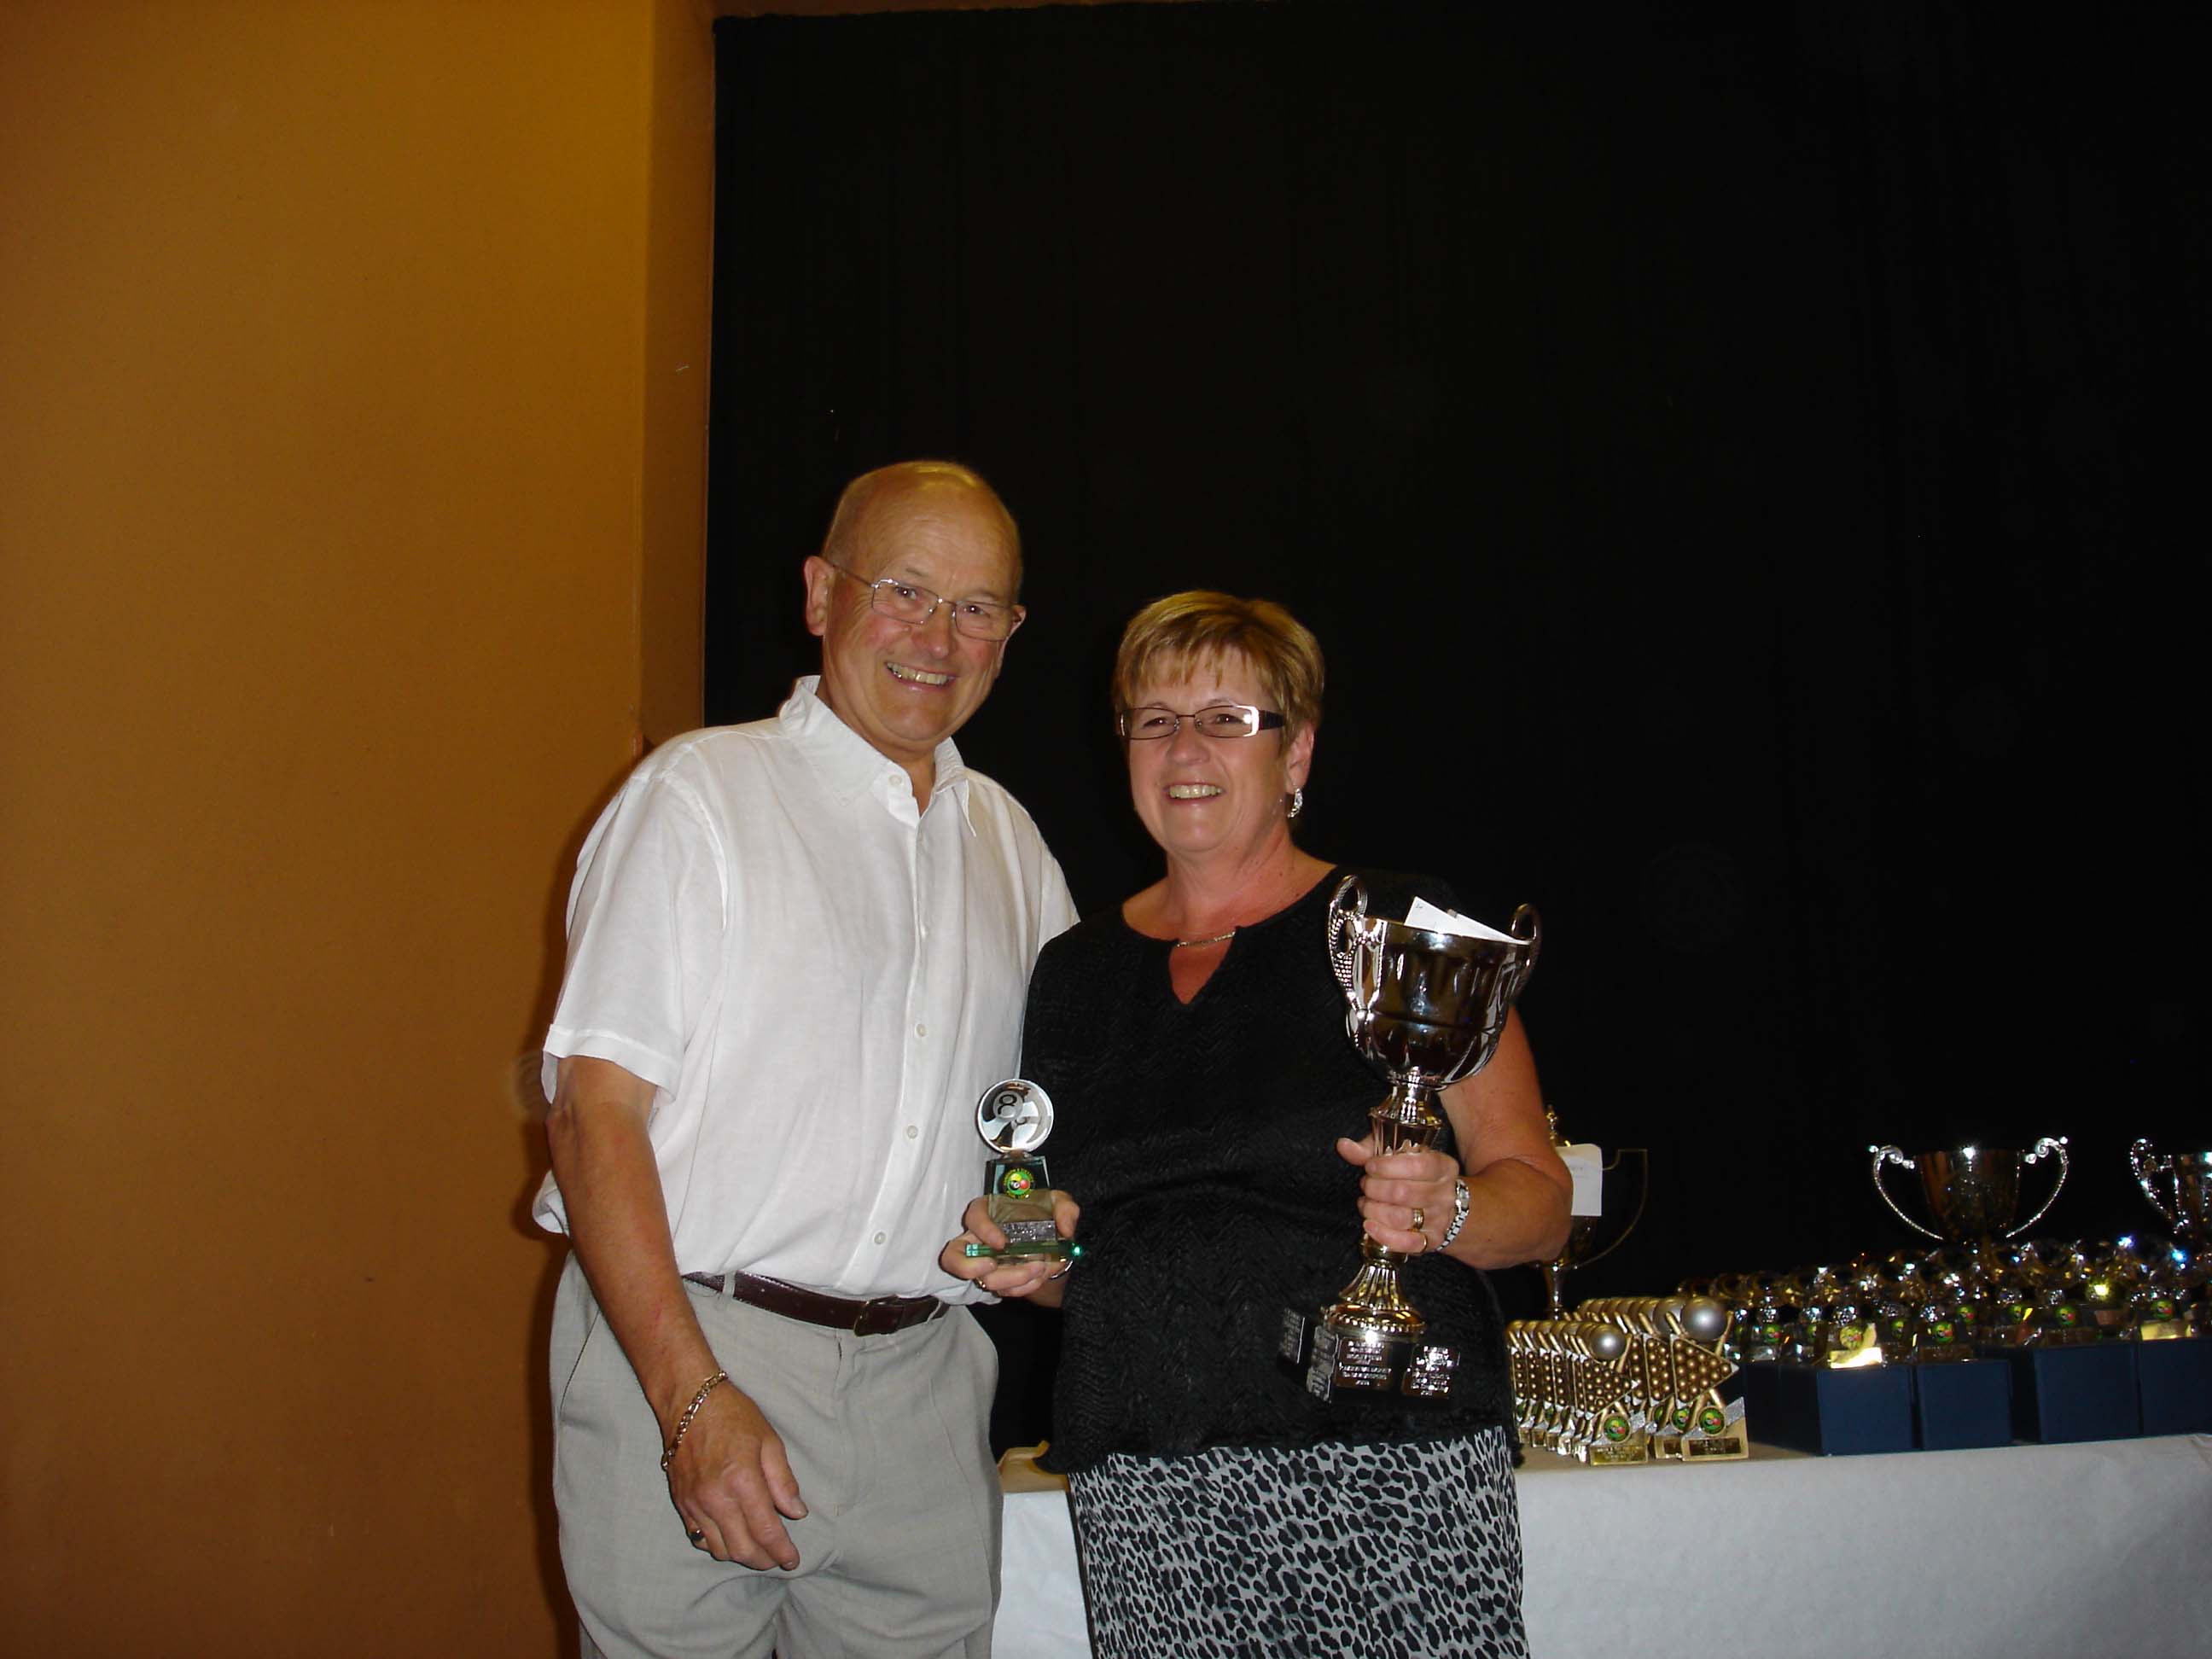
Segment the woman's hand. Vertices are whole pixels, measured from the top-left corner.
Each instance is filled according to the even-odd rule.
[[[1336,1145],[1340,1156],[1364,1170],[1358,1206],[1365,1233],[1386,1248],[1407,1255],[1419,1255],[1438,1247],[1453,1218],[1461,1166],[1453,1157],[1431,1150],[1377,1153],[1371,1136],[1358,1141],[1340,1137]]]
[[[971,1199],[963,1216],[963,1231],[946,1243],[940,1253],[939,1267],[950,1276],[971,1282],[1001,1298],[1028,1298],[1044,1305],[1058,1306],[1062,1291],[1058,1282],[1073,1267],[1073,1257],[1003,1259],[990,1255],[968,1256],[965,1247],[975,1242],[998,1250],[1007,1243],[1004,1232],[990,1218],[987,1198]],[[1062,1239],[1072,1238],[1080,1213],[1079,1205],[1065,1192],[1051,1189],[1055,1231]]]

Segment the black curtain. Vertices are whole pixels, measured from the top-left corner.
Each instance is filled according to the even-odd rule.
[[[2040,1232],[2094,1238],[2153,1223],[2124,1168],[2130,1137],[2204,1146],[2198,831],[2195,483],[2206,308],[2205,147],[2179,12],[1792,6],[1527,17],[1486,7],[1285,3],[720,22],[708,680],[710,719],[757,718],[812,661],[796,574],[845,478],[893,458],[948,455],[991,477],[1024,526],[1032,617],[962,748],[1035,811],[1087,911],[1153,879],[1158,860],[1128,811],[1104,690],[1121,623],[1158,593],[1200,585],[1281,599],[1322,637],[1332,677],[1303,840],[1321,856],[1442,873],[1495,920],[1528,899],[1545,915],[1547,949],[1523,1006],[1550,1097],[1573,1136],[1653,1151],[1644,1225],[1587,1288],[1653,1291],[1689,1274],[1838,1259],[1911,1242],[1873,1195],[1865,1148],[2070,1139],[2077,1173]]]

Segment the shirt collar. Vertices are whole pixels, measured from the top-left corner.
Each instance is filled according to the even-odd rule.
[[[796,679],[791,696],[781,706],[778,717],[784,730],[792,735],[832,793],[842,803],[848,803],[872,787],[887,810],[897,811],[894,804],[903,800],[911,811],[912,783],[902,768],[881,753],[848,725],[818,696],[819,675],[807,675]],[[969,775],[951,738],[941,740],[933,755],[935,778],[932,798],[950,795],[958,805],[965,825],[974,834],[969,808]]]

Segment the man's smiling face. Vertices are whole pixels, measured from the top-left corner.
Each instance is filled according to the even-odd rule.
[[[975,638],[955,629],[949,602],[917,626],[876,611],[867,584],[886,577],[911,583],[949,600],[981,600],[1012,606],[1018,580],[1017,544],[1003,509],[989,493],[951,477],[926,476],[890,481],[876,489],[838,550],[844,573],[818,555],[805,563],[807,626],[823,640],[820,696],[835,714],[877,750],[908,770],[921,797],[933,785],[933,753],[979,707],[996,678],[1006,642]]]

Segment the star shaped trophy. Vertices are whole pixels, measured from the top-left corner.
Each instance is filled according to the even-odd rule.
[[[1361,1054],[1392,1083],[1390,1092],[1369,1115],[1378,1153],[1427,1149],[1446,1127],[1435,1103],[1441,1090],[1486,1066],[1539,951],[1541,926],[1532,906],[1518,908],[1508,935],[1417,901],[1404,923],[1366,915],[1367,893],[1358,876],[1346,876],[1333,896],[1327,920],[1328,949],[1347,1001],[1346,1033]],[[1311,1318],[1297,1309],[1285,1311],[1281,1348],[1284,1360],[1304,1370],[1307,1391],[1325,1401],[1338,1389],[1395,1390],[1412,1397],[1448,1395],[1457,1358],[1455,1349],[1425,1340],[1425,1321],[1402,1293],[1398,1274],[1407,1256],[1362,1236],[1360,1268],[1336,1300]]]

